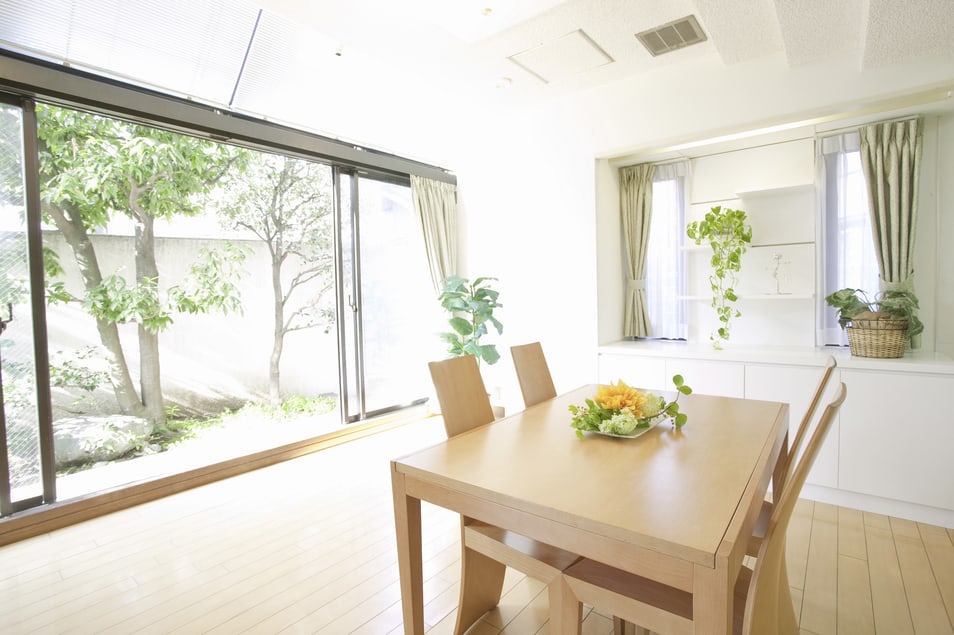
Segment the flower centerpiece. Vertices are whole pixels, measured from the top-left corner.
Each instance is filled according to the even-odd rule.
[[[642,429],[648,429],[663,419],[671,417],[676,427],[681,427],[687,422],[687,415],[679,412],[678,397],[682,394],[691,394],[692,390],[684,381],[682,375],[674,375],[673,382],[677,391],[676,398],[669,402],[662,396],[640,390],[627,385],[621,380],[614,384],[600,387],[593,399],[587,399],[584,406],[570,405],[569,410],[573,416],[570,425],[576,429],[577,436],[582,439],[584,430],[619,436],[634,436]]]

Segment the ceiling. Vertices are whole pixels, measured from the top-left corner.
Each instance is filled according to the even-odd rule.
[[[362,138],[350,119],[370,121],[397,110],[426,120],[429,113],[461,107],[522,108],[617,82],[645,82],[645,94],[652,95],[657,78],[682,73],[692,82],[694,73],[712,73],[772,56],[781,58],[787,68],[820,68],[835,61],[863,72],[922,57],[947,56],[954,67],[954,1],[945,0],[256,0],[0,0],[0,47],[139,83],[230,109],[284,121],[335,136]],[[654,58],[634,34],[694,14],[707,40]]]

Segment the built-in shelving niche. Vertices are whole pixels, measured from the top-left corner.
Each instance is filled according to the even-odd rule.
[[[780,344],[814,346],[816,248],[815,239],[815,190],[812,183],[735,192],[737,198],[693,204],[690,208],[688,221],[700,220],[715,204],[744,210],[753,230],[753,241],[744,255],[737,292],[742,316],[733,325],[730,343],[742,345]],[[709,264],[711,251],[707,245],[698,246],[691,244],[686,249],[688,276],[687,295],[681,298],[689,301],[690,323],[695,325],[694,336],[704,338],[719,325],[710,306],[711,296],[708,279],[711,270]]]

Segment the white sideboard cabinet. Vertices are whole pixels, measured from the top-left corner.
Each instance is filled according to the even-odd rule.
[[[828,355],[833,354],[838,363],[820,407],[830,400],[839,382],[845,382],[849,394],[807,480],[803,495],[816,500],[954,528],[954,418],[945,398],[954,394],[954,361],[935,353],[908,352],[902,359],[879,359],[852,357],[846,349],[786,348],[730,348],[719,352],[706,345],[693,346],[682,342],[626,342],[599,347],[599,380],[604,383],[621,379],[632,386],[653,390],[672,390],[671,376],[680,373],[695,392],[787,402],[790,406],[790,435],[792,439],[820,377]]]

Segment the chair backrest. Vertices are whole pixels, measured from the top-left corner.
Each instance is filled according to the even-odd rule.
[[[511,347],[511,352],[518,380],[526,408],[554,397],[556,393],[546,359],[543,352],[540,341]]]
[[[824,370],[807,409],[796,431],[796,435],[790,444],[787,461],[783,474],[786,480],[790,477],[796,463],[797,456],[802,444],[805,440],[810,423],[819,404],[837,363],[834,357],[829,354]]]
[[[449,438],[495,420],[486,389],[482,379],[476,359],[473,355],[468,355],[428,363],[435,390],[440,406],[446,433]]]
[[[757,635],[767,633],[776,633],[783,635],[797,632],[793,614],[781,608],[780,602],[790,602],[789,593],[779,591],[787,588],[789,584],[784,566],[786,534],[790,519],[806,478],[829,431],[835,417],[847,394],[845,384],[841,383],[834,398],[825,408],[803,454],[784,489],[778,504],[774,507],[765,536],[758,554],[747,596],[742,631],[743,635]],[[783,616],[787,613],[793,616],[787,620]]]

